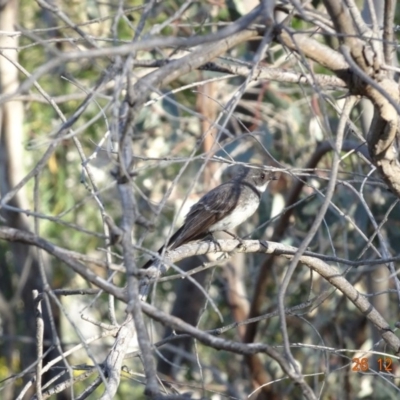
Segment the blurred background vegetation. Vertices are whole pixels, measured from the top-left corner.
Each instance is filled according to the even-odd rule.
[[[0,2],[0,22],[1,96],[10,95],[11,110],[2,109],[0,165],[2,197],[36,166],[51,145],[55,151],[38,172],[1,211],[1,225],[32,231],[53,244],[103,261],[109,251],[114,264],[123,264],[120,244],[108,248],[102,215],[105,211],[118,225],[123,215],[115,177],[118,154],[116,134],[126,87],[123,69],[98,90],[73,125],[74,135],[55,136],[63,122],[77,112],[86,98],[119,57],[84,58],[59,64],[36,80],[47,97],[36,87],[16,92],[17,86],[43,65],[65,53],[120,46],[131,42],[141,22],[145,22],[140,38],[210,35],[248,12],[258,3],[249,1],[109,1],[10,1]],[[282,170],[279,180],[271,185],[256,215],[238,228],[236,234],[244,238],[272,240],[298,247],[308,232],[322,203],[331,167],[338,118],[347,89],[268,79],[253,80],[245,84],[245,77],[209,68],[192,71],[159,90],[155,88],[137,117],[131,139],[135,161],[132,185],[139,212],[145,222],[134,228],[133,243],[155,252],[171,232],[171,224],[178,225],[190,207],[206,192],[229,177],[227,163],[258,163]],[[366,353],[372,370],[367,373],[352,372],[352,358],[370,350],[386,351],[378,335],[352,303],[326,281],[300,264],[294,273],[286,295],[286,307],[295,307],[325,293],[319,301],[286,318],[293,354],[312,389],[324,399],[395,399],[399,392],[397,359],[389,376],[381,377],[377,356]],[[372,166],[364,141],[372,110],[361,101],[351,114],[354,126],[347,129],[338,182],[331,205],[308,250],[350,260],[379,258],[374,248],[382,252],[382,240],[376,234],[375,223],[387,246],[388,256],[400,254],[400,210],[397,200]],[[33,398],[33,386],[21,397],[21,391],[33,375],[36,356],[32,289],[51,291],[57,289],[87,289],[93,286],[66,266],[63,262],[31,247],[0,240],[0,399]],[[276,362],[264,355],[260,355],[265,387],[244,357],[209,348],[186,338],[170,342],[155,353],[161,380],[169,393],[192,393],[193,398],[246,398],[301,399],[300,389],[284,375]],[[237,254],[222,262],[219,267],[192,276],[208,291],[224,318],[223,323],[198,289],[186,280],[170,280],[156,284],[150,298],[152,304],[207,331],[246,319],[257,290],[258,270],[267,258],[261,254]],[[107,294],[64,296],[50,294],[45,308],[45,363],[105,329],[81,318],[82,314],[100,323],[110,323]],[[352,285],[366,295],[392,327],[398,319],[398,298],[395,283],[384,264],[349,268],[336,262]],[[253,340],[281,348],[282,338],[277,313],[277,295],[288,261],[283,258],[274,258],[263,288],[261,314],[276,312],[259,323]],[[272,41],[260,65],[284,72],[334,75],[329,70],[291,52],[280,43]],[[66,367],[103,362],[114,340],[106,336],[75,351],[43,377],[46,383]],[[155,47],[135,52],[132,79],[137,80],[162,65],[161,61],[180,57],[191,49]],[[125,368],[116,399],[143,398],[143,368],[139,356],[124,361]],[[252,65],[261,38],[230,49],[216,61],[235,67]],[[296,16],[290,2],[278,1],[281,19],[286,7],[294,13],[286,23],[297,32],[311,32],[315,22]],[[66,399],[77,398],[91,382],[89,378],[49,398]],[[170,330],[146,318],[152,343],[172,334]],[[246,340],[245,325],[225,331],[223,338],[239,341]],[[187,271],[202,263],[205,259],[195,258],[178,264]],[[307,11],[325,12],[321,1],[301,5]],[[117,320],[123,321],[126,305],[117,301],[115,305]],[[87,261],[85,265],[106,279],[107,270]],[[319,35],[317,40],[335,48],[337,38]],[[298,182],[305,182],[289,207],[288,197]],[[274,230],[282,215],[291,213],[281,233]],[[137,249],[134,256],[139,267],[149,256]],[[114,276],[114,283],[122,287],[126,284],[123,272]],[[11,90],[6,86],[9,69],[15,74]],[[100,388],[87,398],[98,399],[105,388]],[[367,18],[364,1],[356,2]],[[83,371],[68,371],[74,378]]]

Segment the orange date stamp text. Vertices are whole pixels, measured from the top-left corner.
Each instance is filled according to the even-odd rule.
[[[360,357],[360,358],[357,357],[352,359],[352,371],[355,372],[365,372],[369,370],[369,362],[368,358],[364,357]],[[382,357],[377,359],[378,371],[381,372],[391,373],[392,371],[392,359],[389,357]]]

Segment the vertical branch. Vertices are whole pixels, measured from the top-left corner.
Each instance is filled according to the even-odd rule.
[[[133,154],[131,140],[131,135],[133,132],[133,116],[134,114],[131,108],[125,127],[125,132],[123,132],[120,141],[120,152],[118,186],[123,213],[121,227],[123,232],[122,243],[124,263],[127,273],[128,303],[127,310],[132,316],[137,333],[137,337],[142,356],[143,363],[146,376],[146,393],[150,394],[154,394],[158,392],[158,385],[156,375],[155,363],[152,354],[152,350],[144,322],[140,305],[139,292],[139,283],[136,276],[137,269],[132,244],[132,233],[137,217],[137,209],[135,197],[131,185],[131,174],[133,167]]]
[[[138,108],[143,104],[137,103],[135,108],[135,96],[132,80],[133,59],[136,54],[131,54],[126,61],[125,66],[125,70],[127,77],[127,92],[125,101],[122,105],[120,114],[121,120],[126,122],[121,126],[119,141],[119,158],[118,187],[120,195],[123,214],[121,227],[123,232],[122,242],[124,262],[127,273],[127,279],[128,299],[127,312],[132,316],[137,335],[138,344],[141,351],[143,364],[146,378],[146,388],[145,393],[151,396],[158,394],[158,385],[156,371],[156,367],[149,338],[146,329],[140,304],[141,304],[139,293],[139,284],[136,273],[137,269],[132,244],[132,238],[134,225],[138,217],[137,206],[131,183],[131,179],[133,175],[134,161],[132,145],[131,141],[134,134],[134,125],[138,110]],[[136,32],[134,40],[139,38],[149,12],[150,12],[153,0],[147,2]]]
[[[43,316],[42,314],[41,299],[37,290],[33,290],[33,298],[35,303],[36,325],[36,344],[37,354],[36,377],[36,396],[38,400],[42,400],[42,377],[43,355],[43,348],[44,326]]]
[[[393,56],[395,49],[393,42],[394,38],[394,19],[395,13],[396,1],[390,0],[384,0],[384,13],[383,36],[383,42],[384,60],[387,65],[392,66],[393,64]]]
[[[100,400],[112,400],[116,394],[120,383],[122,364],[130,342],[134,335],[134,329],[131,318],[129,315],[126,320],[119,330],[115,341],[104,363],[104,373],[107,377],[107,381],[104,393],[100,398]]]

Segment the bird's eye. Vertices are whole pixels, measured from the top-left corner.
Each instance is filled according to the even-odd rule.
[[[262,173],[261,175],[261,179],[264,180],[265,178],[265,173]]]

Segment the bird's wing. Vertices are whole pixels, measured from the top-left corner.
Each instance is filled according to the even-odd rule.
[[[171,237],[167,245],[167,249],[175,249],[183,244],[194,240],[198,240],[203,238],[209,234],[210,227],[230,213],[236,206],[240,193],[243,189],[240,185],[234,184],[230,181],[215,188],[206,194],[195,204],[191,208],[185,219],[184,223]],[[153,264],[154,259],[150,259],[142,268],[146,269]],[[158,251],[159,255],[163,251],[164,245]]]
[[[170,248],[176,248],[187,242],[204,238],[209,232],[210,227],[230,213],[236,207],[241,189],[238,185],[231,182],[227,182],[210,191],[206,194],[195,204],[191,208],[185,219],[184,225],[180,228],[180,232],[172,236],[170,243]]]

